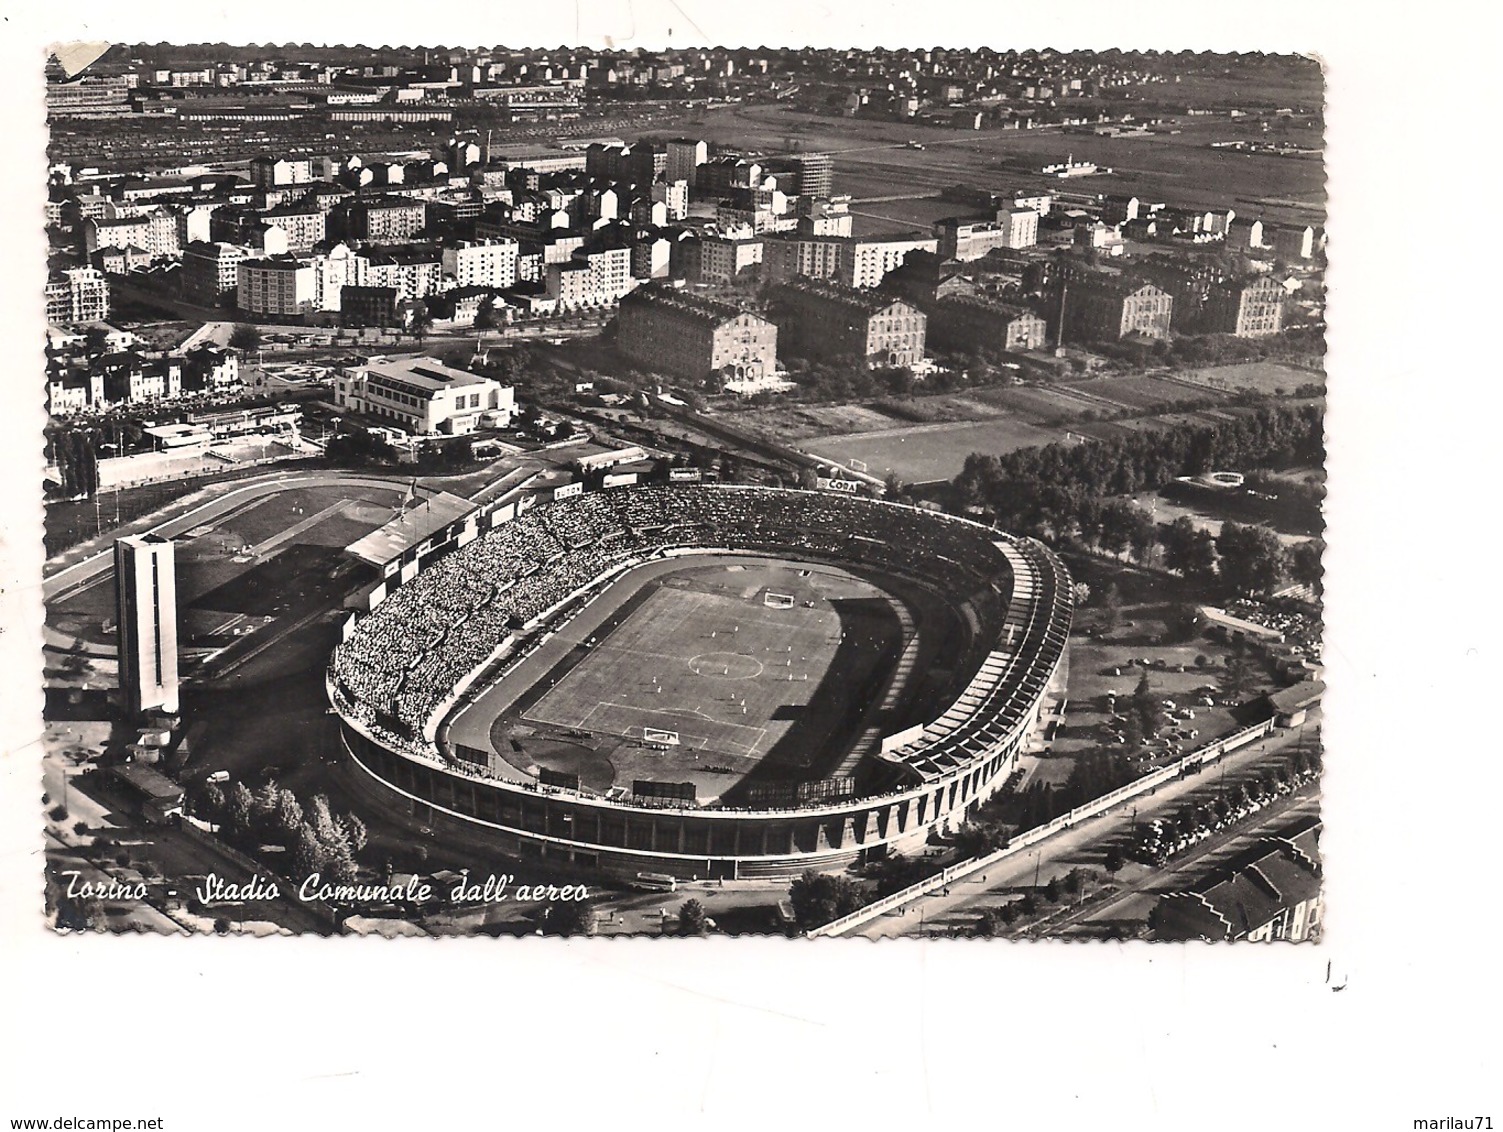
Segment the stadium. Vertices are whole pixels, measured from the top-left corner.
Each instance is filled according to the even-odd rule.
[[[851,863],[922,844],[934,828],[952,827],[1007,779],[1063,655],[1070,619],[1070,579],[1058,559],[1038,543],[934,512],[842,493],[698,484],[559,491],[552,501],[490,514],[453,549],[404,566],[346,625],[326,678],[347,751],[373,790],[519,857],[548,858],[614,874],[715,878],[778,877]]]

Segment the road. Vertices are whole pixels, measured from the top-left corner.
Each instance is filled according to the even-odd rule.
[[[1303,817],[1318,816],[1320,809],[1318,783],[1314,782],[1280,799],[1238,825],[1206,840],[1160,869],[1146,869],[1103,902],[1089,902],[1063,916],[1050,919],[1046,930],[1027,934],[1052,937],[1098,938],[1113,928],[1124,929],[1146,923],[1150,909],[1165,892],[1185,891],[1243,852],[1261,838],[1275,834]]]
[[[1263,762],[1276,761],[1288,755],[1299,741],[1303,731],[1279,731],[1232,754],[1197,775],[1175,780],[1138,799],[1130,800],[1104,814],[1068,827],[1028,850],[1009,857],[981,875],[951,884],[948,897],[942,891],[915,900],[905,907],[881,915],[848,934],[871,939],[889,938],[928,931],[932,925],[964,922],[967,915],[974,916],[985,904],[995,904],[1007,890],[1029,887],[1081,865],[1100,865],[1103,842],[1130,832],[1133,824],[1174,813],[1190,795],[1225,776],[1230,780]],[[1318,715],[1312,713],[1309,727],[1318,726]]]

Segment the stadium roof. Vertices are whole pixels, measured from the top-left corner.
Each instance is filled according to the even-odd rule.
[[[397,515],[381,527],[371,532],[346,548],[346,553],[377,567],[394,560],[435,533],[474,510],[475,506],[471,501],[445,492],[439,492],[412,501]]]

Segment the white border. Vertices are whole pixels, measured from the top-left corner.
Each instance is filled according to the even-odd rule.
[[[1084,0],[1062,7],[823,1],[792,7],[683,0],[577,0],[573,6],[303,5],[284,0],[232,7],[78,1],[66,7],[12,9],[0,29],[6,99],[0,186],[7,266],[1,271],[5,482],[0,707],[6,742],[0,809],[0,914],[8,1040],[0,1065],[0,1117],[166,1115],[166,1128],[442,1127],[452,1119],[499,1124],[531,1120],[806,1125],[818,1120],[985,1121],[986,1126],[1408,1128],[1415,1117],[1494,1115],[1492,1006],[1498,987],[1492,932],[1499,760],[1493,731],[1499,650],[1490,558],[1498,503],[1476,489],[1495,451],[1492,247],[1492,9],[1276,1],[1257,6]],[[593,44],[742,43],[1154,46],[1318,51],[1330,65],[1331,446],[1327,858],[1331,878],[1328,938],[1320,947],[1248,949],[709,941],[702,944],[59,939],[38,931],[36,815],[36,548],[41,305],[42,45],[57,39]]]

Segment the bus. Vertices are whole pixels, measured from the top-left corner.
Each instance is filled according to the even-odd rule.
[[[642,891],[665,892],[675,892],[677,884],[676,878],[667,874],[640,872],[635,877],[633,887]]]

